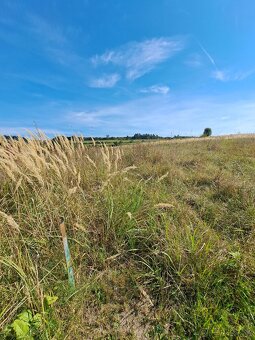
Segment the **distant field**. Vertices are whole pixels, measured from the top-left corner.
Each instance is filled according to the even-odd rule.
[[[118,146],[124,144],[129,144],[137,141],[130,140],[112,139],[107,139],[98,141],[97,140],[93,142],[92,140],[86,141],[84,141],[84,144],[87,145],[91,145],[93,146],[94,144],[99,145],[105,144],[109,146]]]
[[[26,334],[28,339],[254,339],[255,329],[255,136],[248,136],[195,139],[131,143],[120,147],[104,146],[100,148],[87,145],[78,139],[71,142],[63,138],[57,142],[25,141],[1,141],[0,150],[0,235],[0,339],[22,338],[17,334]],[[76,288],[69,287],[61,235],[59,228],[64,218],[73,264]]]
[[[86,145],[91,145],[93,146],[94,144],[99,145],[105,144],[108,146],[118,146],[130,144],[136,143],[155,142],[160,140],[158,139],[126,139],[128,140],[122,139],[105,139],[98,141],[99,140],[94,141],[91,139],[92,140],[84,141],[85,146]]]

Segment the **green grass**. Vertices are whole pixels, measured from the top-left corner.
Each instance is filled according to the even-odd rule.
[[[92,141],[94,140],[88,140],[84,141],[84,144],[93,146],[94,144],[94,143],[99,146],[100,146],[103,144],[107,145],[108,146],[119,146],[131,144],[136,143],[152,142],[156,142],[160,140],[158,139],[121,139],[115,138],[117,139],[103,139]]]
[[[42,316],[42,322],[30,336],[39,339],[253,339],[255,332],[255,238],[255,138],[234,139],[201,139],[193,141],[133,144],[123,147],[120,157],[119,148],[105,149],[74,145],[72,149],[60,144],[59,150],[48,147],[53,158],[44,154],[37,144],[37,151],[42,161],[31,150],[32,146],[23,145],[20,151],[7,156],[16,162],[19,172],[12,165],[15,178],[8,177],[6,167],[1,169],[0,210],[13,218],[19,227],[18,232],[12,221],[1,215],[0,220],[1,241],[0,246],[0,323],[2,331],[0,338],[15,338],[13,330],[7,335],[6,326],[12,324],[24,310],[30,310],[34,316],[38,313]],[[65,220],[75,275],[76,290],[69,288],[59,227],[62,215]],[[45,304],[46,296],[58,296],[57,301],[48,310]],[[52,168],[46,168],[46,163],[57,164],[60,174]],[[17,187],[17,181],[22,177],[22,183]]]

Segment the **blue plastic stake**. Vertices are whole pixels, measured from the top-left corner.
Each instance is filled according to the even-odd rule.
[[[68,273],[68,277],[69,285],[73,288],[75,288],[75,283],[74,274],[71,261],[71,257],[67,238],[65,225],[63,220],[61,224],[60,225],[60,229],[62,237],[64,249],[65,256],[67,268]]]

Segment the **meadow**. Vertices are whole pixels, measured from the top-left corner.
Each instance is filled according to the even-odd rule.
[[[0,236],[0,339],[253,339],[255,331],[255,136],[235,138],[205,138],[190,140],[131,144],[118,147],[85,145],[79,138],[68,141],[64,136],[53,142],[43,136],[25,141],[0,140]],[[70,249],[75,280],[75,288],[69,285],[60,228],[64,220]]]

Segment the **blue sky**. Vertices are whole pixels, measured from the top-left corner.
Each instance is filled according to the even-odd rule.
[[[0,11],[0,134],[24,134],[27,129],[40,128],[50,135],[60,133],[69,135],[81,133],[87,136],[103,136],[108,135],[123,136],[137,133],[154,133],[166,136],[177,134],[200,135],[205,127],[211,127],[214,134],[242,133],[255,132],[255,0],[142,0],[77,0],[73,1],[53,0],[1,0]]]

